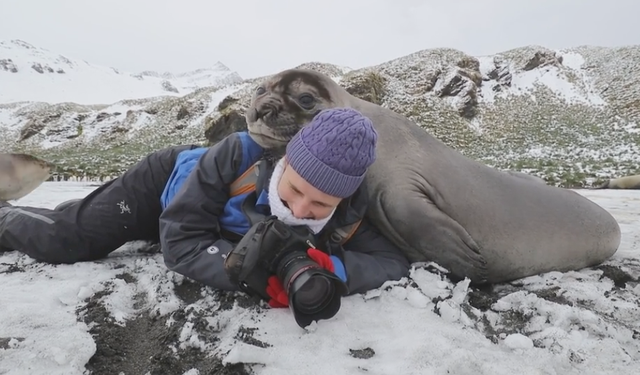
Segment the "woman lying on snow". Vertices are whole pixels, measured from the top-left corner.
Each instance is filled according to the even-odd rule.
[[[303,327],[315,320],[332,318],[340,307],[340,297],[380,287],[386,280],[397,280],[407,275],[409,262],[395,246],[384,237],[363,217],[367,207],[364,176],[369,166],[374,162],[377,135],[369,119],[354,110],[337,108],[321,111],[311,123],[295,135],[287,146],[285,157],[272,163],[264,151],[246,132],[233,133],[212,147],[176,146],[152,153],[119,177],[104,184],[83,199],[64,204],[54,210],[40,208],[9,206],[0,209],[0,248],[19,250],[35,259],[51,263],[69,263],[101,259],[130,240],[160,241],[165,263],[169,269],[214,288],[225,290],[240,290],[263,297],[273,308],[291,306],[298,324]]]

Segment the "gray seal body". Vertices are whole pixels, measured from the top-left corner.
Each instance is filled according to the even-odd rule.
[[[629,176],[625,176],[613,179],[609,179],[599,186],[595,187],[595,189],[640,189],[640,175],[631,175]]]
[[[400,114],[372,103],[354,97],[327,76],[311,70],[292,69],[274,75],[257,89],[246,116],[249,132],[260,143],[266,146],[283,146],[297,128],[306,125],[320,109],[332,107],[352,107],[371,119],[379,135],[376,161],[369,170],[365,179],[370,197],[370,205],[367,215],[382,232],[399,247],[412,262],[435,262],[446,268],[457,278],[468,277],[474,283],[497,283],[551,271],[568,271],[599,264],[616,252],[621,240],[621,229],[614,217],[602,207],[573,191],[547,185],[542,179],[517,172],[504,172],[471,159],[443,143]],[[315,105],[307,98],[298,102],[308,94],[315,97]]]
[[[609,212],[589,199],[573,191],[548,185],[516,174],[501,171],[470,159],[438,140],[409,120],[389,110],[364,101],[354,101],[353,106],[371,119],[379,134],[378,159],[369,171],[366,180],[371,194],[369,216],[396,244],[400,245],[411,261],[434,261],[460,277],[468,277],[475,282],[502,282],[551,271],[569,271],[599,264],[614,254],[620,245],[621,235],[619,224]]]

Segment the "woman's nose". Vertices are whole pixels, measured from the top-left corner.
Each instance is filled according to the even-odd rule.
[[[301,219],[308,218],[310,217],[310,213],[309,206],[307,203],[303,202],[296,202],[292,205],[291,210],[293,215],[297,218]]]

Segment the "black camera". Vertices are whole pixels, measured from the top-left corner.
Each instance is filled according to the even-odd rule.
[[[253,295],[258,295],[267,301],[271,298],[266,294],[267,278],[274,273],[282,283],[289,298],[289,306],[298,325],[304,328],[316,320],[329,319],[339,311],[342,297],[348,293],[347,285],[335,275],[308,257],[306,250],[315,247],[313,233],[305,226],[288,226],[274,216],[270,216],[264,221],[252,227],[225,260],[225,269],[231,281],[237,283],[244,292]]]

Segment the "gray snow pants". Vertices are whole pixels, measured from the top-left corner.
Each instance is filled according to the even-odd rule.
[[[137,240],[159,242],[158,219],[161,213],[160,197],[174,166],[177,156],[181,151],[198,147],[194,145],[183,145],[163,149],[149,154],[119,177],[105,183],[92,192],[83,199],[71,204],[59,211],[50,209],[22,206],[16,206],[0,208],[0,248],[20,251],[37,260],[54,264],[96,260],[105,257],[127,242]]]

